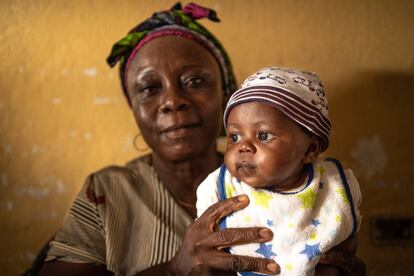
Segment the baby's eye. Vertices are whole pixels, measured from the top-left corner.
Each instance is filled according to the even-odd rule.
[[[238,142],[240,139],[240,135],[235,133],[231,133],[229,136],[231,142],[234,143]]]
[[[275,136],[265,131],[261,131],[260,133],[259,131],[258,138],[259,140],[265,142],[269,141],[270,140]]]

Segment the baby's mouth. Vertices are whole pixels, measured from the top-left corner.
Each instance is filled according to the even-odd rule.
[[[236,168],[239,169],[250,170],[254,170],[258,167],[253,163],[245,161],[241,161],[243,162],[236,162]]]

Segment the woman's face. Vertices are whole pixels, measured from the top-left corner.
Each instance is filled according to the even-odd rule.
[[[162,158],[172,161],[179,161],[189,159],[203,155],[211,150],[215,150],[215,140],[221,127],[222,110],[223,102],[221,75],[219,66],[212,55],[198,43],[185,38],[170,36],[156,38],[142,47],[134,58],[128,70],[127,88],[135,118],[145,140],[155,154]]]

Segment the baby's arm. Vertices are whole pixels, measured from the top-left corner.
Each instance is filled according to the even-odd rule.
[[[219,201],[218,192],[218,175],[219,177],[220,168],[219,168],[210,174],[208,176],[199,186],[197,190],[197,200],[196,204],[197,210],[197,217],[199,217],[206,211],[208,207],[215,203]]]

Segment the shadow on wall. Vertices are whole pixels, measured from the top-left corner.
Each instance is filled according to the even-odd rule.
[[[379,132],[392,138],[400,139],[409,136],[413,137],[413,133],[408,127],[412,127],[414,91],[414,74],[410,74],[401,72],[361,72],[353,76],[344,83],[338,83],[337,87],[333,87],[335,90],[335,95],[342,95],[338,98],[334,98],[331,104],[335,121],[334,129],[335,133],[339,138],[344,136],[337,134],[346,134],[349,130],[365,132],[370,131]],[[338,133],[341,129],[345,133]]]
[[[414,207],[413,203],[414,187],[412,181],[414,174],[414,74],[405,72],[389,72],[365,71],[354,75],[330,88],[335,91],[330,99],[330,115],[333,123],[332,148],[330,154],[338,157],[353,169],[360,183],[363,197],[363,202],[361,208],[363,220],[359,236],[359,254],[367,264],[368,275],[414,275],[414,256],[413,223],[409,224],[408,228],[388,235],[385,239],[379,241],[379,234],[385,229],[379,229],[371,222],[378,218],[408,218],[411,222],[414,217]],[[403,230],[412,234],[404,237]]]

